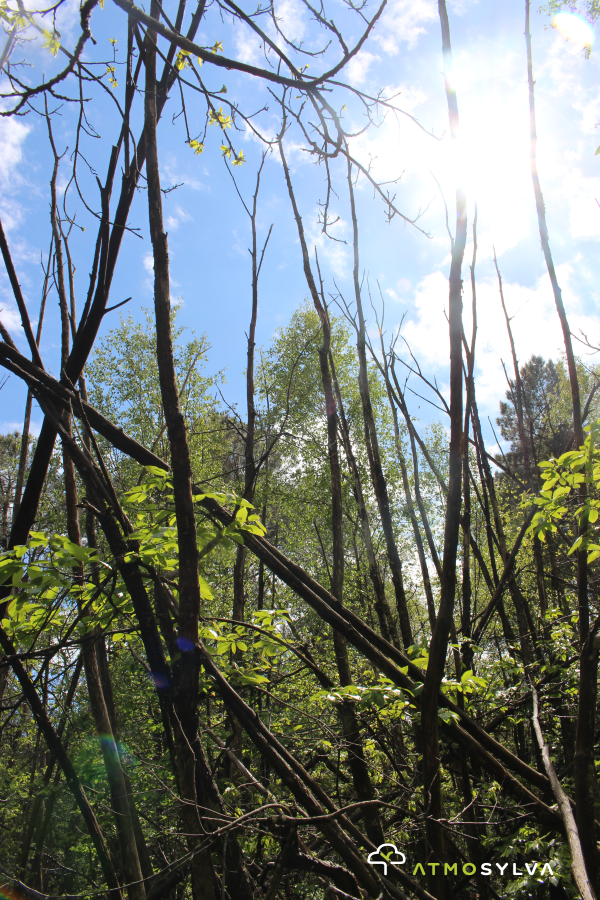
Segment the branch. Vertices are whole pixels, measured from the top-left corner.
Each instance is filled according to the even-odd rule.
[[[539,720],[539,708],[537,691],[532,680],[531,685],[533,704],[532,722],[533,728],[546,771],[565,826],[571,857],[571,865],[575,881],[580,892],[582,900],[596,900],[588,877],[577,827],[570,802],[561,785],[551,760],[547,744],[545,743]],[[589,824],[593,829],[593,823]]]

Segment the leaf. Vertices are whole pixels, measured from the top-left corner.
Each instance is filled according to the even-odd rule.
[[[145,466],[146,471],[150,474],[163,478],[169,474],[167,470],[154,466]]]
[[[188,51],[180,49],[177,54],[175,64],[175,68],[180,71],[187,67],[189,63],[188,57],[192,54]]]
[[[194,151],[195,155],[200,155],[204,150],[204,144],[196,140],[190,140],[189,145]]]
[[[268,683],[269,679],[264,676],[256,674],[241,674],[237,676],[240,682],[245,685],[259,685],[263,684]]]
[[[213,594],[209,585],[207,581],[199,573],[199,582],[201,597],[204,599],[210,600],[214,599]]]
[[[442,720],[443,722],[460,721],[459,715],[448,709],[438,709],[438,718]]]

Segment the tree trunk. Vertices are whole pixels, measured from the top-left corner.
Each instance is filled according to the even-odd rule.
[[[466,240],[467,219],[465,194],[460,186],[456,192],[456,232],[452,252],[449,283],[450,383],[450,435],[448,488],[445,521],[440,603],[429,651],[429,660],[422,697],[421,710],[423,745],[425,806],[427,810],[427,834],[432,862],[444,862],[444,835],[439,821],[442,817],[442,797],[440,773],[438,713],[438,695],[444,672],[449,633],[452,626],[456,585],[456,570],[461,502],[463,418],[462,385],[462,279],[461,272]],[[453,142],[458,138],[458,108],[455,91],[451,81],[452,56],[448,18],[445,0],[439,0],[439,4],[450,126]],[[431,878],[431,892],[440,900],[444,893],[444,880],[441,866]]]
[[[395,538],[386,480],[383,470],[376,427],[370,395],[366,354],[366,331],[362,305],[359,272],[358,224],[355,206],[351,163],[348,157],[348,182],[353,230],[353,278],[355,298],[358,316],[357,339],[357,348],[359,364],[359,390],[364,423],[366,445],[373,488],[377,501],[395,595],[401,633],[405,649],[413,645],[413,638],[402,572],[402,565]]]

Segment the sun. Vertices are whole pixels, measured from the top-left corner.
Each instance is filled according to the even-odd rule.
[[[552,23],[555,28],[568,40],[586,47],[590,47],[593,43],[595,37],[594,32],[589,23],[581,16],[577,14],[568,12],[561,12],[554,16]]]

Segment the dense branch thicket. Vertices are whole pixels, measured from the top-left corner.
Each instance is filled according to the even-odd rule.
[[[361,228],[354,195],[357,180],[369,183],[389,219],[420,227],[355,156],[337,101],[358,104],[371,124],[394,103],[345,86],[343,69],[369,40],[384,8],[348,2],[337,25],[330,9],[306,3],[324,39],[322,52],[308,51],[284,35],[275,2],[246,12],[231,0],[178,6],[171,15],[155,0],[147,12],[129,0],[116,0],[109,13],[128,50],[122,69],[93,49],[91,26],[96,0],[81,5],[79,36],[69,50],[56,29],[57,6],[37,12],[0,0],[6,42],[1,57],[2,114],[41,116],[52,163],[49,230],[40,311],[28,310],[5,232],[0,228],[0,248],[29,350],[25,356],[2,324],[0,365],[28,389],[22,433],[0,435],[0,889],[7,898],[86,897],[215,900],[354,898],[600,898],[596,720],[599,632],[600,368],[576,358],[554,266],[536,160],[534,69],[527,0],[524,69],[529,78],[533,187],[542,247],[565,340],[564,359],[520,361],[495,264],[512,355],[497,423],[507,451],[492,456],[486,448],[477,400],[477,226],[458,187],[449,279],[449,396],[444,395],[385,331],[383,301],[375,299],[361,269]],[[208,339],[185,332],[172,305],[159,136],[166,115],[180,123],[190,148],[200,155],[215,133],[251,232],[245,411],[215,399],[223,378],[205,373]],[[282,188],[299,241],[308,299],[260,353],[255,346],[261,271],[268,264],[271,230],[260,240],[261,176],[270,153],[281,162]],[[326,281],[303,225],[303,201],[287,159],[294,140],[327,174],[320,226],[329,233],[331,195],[345,198],[352,223],[352,297]],[[134,195],[144,189],[153,255],[154,308],[98,337],[111,290]],[[207,21],[226,16],[260,40],[266,63],[254,66],[197,43]],[[269,83],[271,124],[216,86],[214,67]],[[101,178],[87,163],[88,105],[107,95],[114,110]],[[52,377],[39,351],[47,297],[57,298],[61,317],[60,376]],[[451,26],[444,0],[438,0],[450,134],[458,138],[460,99],[453,88]],[[39,34],[65,65],[50,79],[25,76],[19,54]],[[250,130],[263,150],[249,196],[239,184],[240,130]],[[97,232],[87,259],[72,256],[76,197]],[[411,409],[417,384],[443,410],[444,420],[423,428]],[[63,107],[73,125],[74,153],[62,155],[54,132]],[[34,400],[45,416],[39,437],[29,435]],[[76,269],[90,273],[84,298],[77,297]],[[474,247],[468,278],[464,256],[469,233]],[[468,303],[471,334],[462,318]]]

